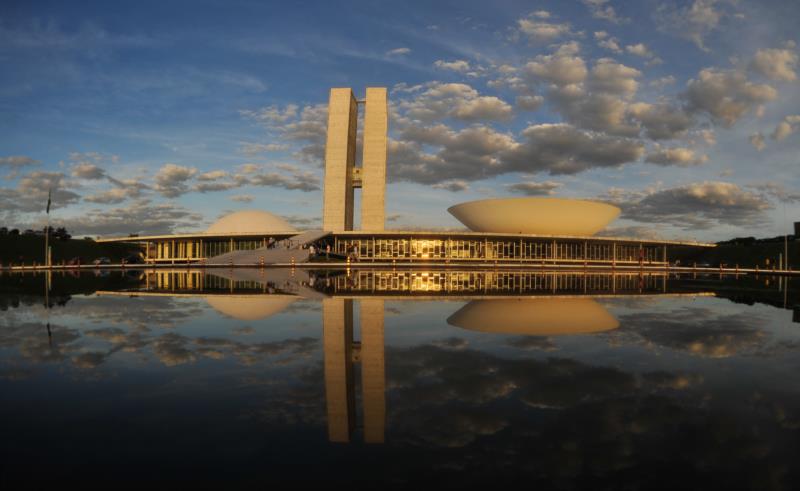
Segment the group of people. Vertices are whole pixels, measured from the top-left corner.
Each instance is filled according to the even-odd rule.
[[[329,259],[331,250],[331,244],[327,242],[323,244],[319,242],[313,242],[307,246],[309,253],[309,258],[314,258],[315,256],[325,254],[326,259]]]

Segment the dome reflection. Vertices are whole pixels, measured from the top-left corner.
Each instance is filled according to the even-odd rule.
[[[582,297],[550,297],[548,298],[512,298],[477,300],[471,301],[448,318],[448,324],[465,329],[491,333],[542,336],[588,334],[612,330],[619,326],[618,320],[592,298]]]

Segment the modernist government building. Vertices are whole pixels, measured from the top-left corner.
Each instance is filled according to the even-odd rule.
[[[388,131],[387,88],[367,88],[365,100],[358,100],[350,88],[333,88],[330,92],[328,112],[322,218],[322,230],[298,231],[281,218],[265,211],[252,210],[235,212],[220,219],[202,233],[109,238],[98,241],[135,242],[141,245],[146,263],[156,264],[196,263],[201,264],[267,264],[305,262],[309,257],[303,246],[313,243],[330,245],[333,256],[351,258],[358,262],[391,263],[520,264],[543,265],[665,265],[669,262],[668,248],[672,246],[706,247],[710,244],[594,236],[619,215],[620,209],[611,205],[593,201],[534,197],[478,200],[454,205],[447,210],[467,227],[461,232],[385,230],[385,201]],[[356,162],[356,145],[359,108],[363,104],[363,153],[360,167]],[[355,190],[361,193],[360,230],[354,230]]]

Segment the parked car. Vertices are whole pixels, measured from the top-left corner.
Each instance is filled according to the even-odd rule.
[[[111,262],[109,258],[105,257],[99,257],[94,260],[93,263],[95,266],[102,265],[106,265],[111,264]]]

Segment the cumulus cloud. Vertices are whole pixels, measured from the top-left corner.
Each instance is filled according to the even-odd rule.
[[[553,174],[574,174],[591,168],[602,167],[617,167],[625,163],[638,160],[644,153],[644,146],[638,141],[625,138],[615,137],[599,133],[581,130],[569,124],[543,124],[530,126],[522,131],[523,142],[505,155],[506,167],[511,170],[526,172],[544,171]]]
[[[644,130],[646,136],[654,140],[674,139],[684,136],[689,129],[693,126],[694,122],[691,116],[684,111],[681,107],[674,106],[664,103],[652,104],[640,102],[629,105],[627,109],[628,114],[640,122]]]
[[[517,32],[521,35],[527,37],[532,43],[543,43],[552,41],[558,38],[567,36],[572,34],[571,27],[568,23],[556,23],[550,22],[539,16],[534,15],[528,18],[519,19],[517,23]]]
[[[167,163],[160,168],[156,173],[154,178],[155,182],[154,189],[163,196],[169,198],[173,198],[185,194],[189,190],[187,182],[198,172],[196,168],[182,166],[171,163]]]
[[[234,195],[229,197],[230,200],[235,202],[248,203],[252,202],[254,200],[254,196],[247,194],[242,194],[238,195]]]
[[[197,180],[202,181],[213,181],[218,180],[224,178],[228,176],[228,172],[221,170],[216,170],[212,171],[208,171],[197,176]]]
[[[0,157],[0,168],[6,167],[12,170],[10,172],[6,177],[10,179],[16,177],[19,170],[23,167],[39,164],[39,161],[26,156],[17,155],[19,156],[14,156]]]
[[[613,7],[614,6],[609,5],[610,1],[608,0],[581,0],[588,8],[594,18],[602,19],[613,23],[618,24],[629,21],[627,19],[619,16]]]
[[[586,65],[582,58],[573,54],[568,54],[561,51],[551,55],[539,55],[532,61],[527,63],[524,67],[524,71],[531,80],[535,82],[543,82],[550,83],[561,86],[580,83],[584,81],[588,73]]]
[[[594,37],[597,42],[598,46],[606,49],[618,54],[622,52],[622,48],[620,47],[619,40],[616,38],[608,35],[607,31],[594,31]]]
[[[251,157],[264,153],[276,152],[288,150],[289,146],[284,144],[272,143],[267,144],[253,143],[242,142],[242,143],[238,151],[245,155]]]
[[[597,60],[592,69],[589,81],[589,88],[596,91],[622,95],[628,97],[636,93],[638,86],[637,78],[641,77],[642,73],[637,69],[623,65],[607,58],[602,58]]]
[[[794,81],[798,78],[795,69],[798,63],[798,55],[793,51],[794,45],[793,42],[788,49],[762,49],[757,51],[749,66],[751,70],[769,79],[779,81]]]
[[[239,114],[249,119],[252,119],[259,122],[270,125],[285,123],[297,116],[298,112],[298,106],[294,104],[288,104],[282,109],[277,106],[272,105],[255,110],[240,110]]]
[[[515,105],[519,108],[528,111],[534,111],[538,109],[544,102],[544,97],[537,95],[524,95],[522,96],[518,96],[515,100]]]
[[[800,127],[800,115],[788,115],[774,129],[770,136],[773,140],[780,141],[792,134]]]
[[[730,127],[745,114],[755,110],[764,103],[774,100],[777,96],[777,91],[771,86],[764,84],[756,84],[748,80],[744,72],[733,70],[723,70],[711,68],[701,70],[697,78],[689,81],[684,95],[689,110],[708,114],[712,119],[726,127]]]
[[[489,127],[480,125],[468,127],[458,132],[442,125],[431,127],[409,128],[402,133],[404,141],[389,140],[389,157],[392,164],[388,170],[390,177],[396,180],[405,180],[427,184],[435,184],[450,180],[475,180],[499,174],[504,172],[501,154],[515,147],[516,143],[511,135],[500,133]],[[441,148],[436,154],[423,153],[423,145],[435,145]]]
[[[301,109],[296,104],[288,104],[283,109],[274,105],[255,110],[239,110],[240,115],[261,125],[282,142],[279,147],[245,146],[243,151],[255,154],[265,151],[281,150],[288,149],[290,144],[300,145],[293,155],[302,161],[320,165],[324,157],[324,146],[326,133],[327,115],[327,104],[319,104],[306,106]]]
[[[465,191],[469,189],[469,185],[466,181],[462,180],[452,180],[441,183],[433,185],[434,188],[447,190],[452,192],[456,192]]]
[[[736,184],[727,182],[705,181],[664,189],[651,189],[641,192],[611,192],[604,198],[622,208],[622,218],[645,223],[667,223],[686,230],[701,229],[719,224],[745,226],[761,223],[765,211],[772,208],[770,201],[761,194],[745,190]]]
[[[183,207],[167,203],[154,203],[146,199],[142,199],[125,206],[90,210],[80,217],[65,218],[60,221],[76,235],[126,235],[130,233],[147,234],[169,234],[183,228],[196,228],[198,222],[202,221],[202,216]]]
[[[699,165],[708,161],[707,155],[697,155],[693,149],[682,147],[663,147],[657,146],[647,155],[644,161],[664,166],[669,166],[674,165],[684,167]]]
[[[782,183],[776,182],[764,182],[764,183],[749,185],[748,187],[755,189],[768,196],[781,202],[790,203],[800,203],[800,192],[788,190]]]
[[[290,190],[298,190],[307,192],[314,191],[321,189],[319,178],[314,174],[308,171],[294,170],[289,176],[273,172],[267,172],[254,174],[248,179],[248,184],[256,186],[278,187]]]
[[[705,51],[709,51],[704,42],[705,37],[718,27],[722,18],[732,13],[724,7],[732,7],[733,2],[720,2],[716,0],[694,0],[690,5],[678,6],[673,2],[666,2],[656,9],[654,17],[659,30],[670,33],[693,42],[697,47]]]
[[[766,146],[765,138],[762,132],[758,132],[749,136],[749,141],[754,148],[759,151],[763,150]]]
[[[84,201],[99,204],[117,204],[124,201],[130,197],[127,189],[123,188],[114,188],[107,191],[92,194],[84,197]]]
[[[481,96],[478,91],[466,84],[460,83],[451,83],[429,82],[416,97],[399,102],[398,107],[407,117],[420,121],[429,122],[451,118],[464,121],[506,121],[512,117],[512,108],[508,103],[494,96]]]
[[[530,181],[526,181],[513,184],[506,185],[506,189],[512,192],[532,196],[542,196],[553,195],[557,189],[563,186],[563,183],[551,181],[538,182]]]
[[[20,167],[37,164],[40,162],[38,161],[26,156],[9,156],[5,157],[0,157],[0,165],[4,166],[13,167]]]
[[[24,213],[39,212],[44,213],[48,197],[48,192],[52,189],[52,202],[51,209],[61,208],[79,202],[80,196],[70,189],[64,173],[47,171],[35,171],[22,176],[17,183],[16,188],[0,188],[0,216],[9,222],[17,213]]]
[[[434,64],[435,67],[440,69],[453,71],[461,73],[469,72],[471,68],[469,62],[465,60],[455,60],[451,61],[437,60]]]
[[[107,176],[105,170],[92,163],[80,163],[72,167],[71,172],[72,177],[75,177],[81,179],[94,180],[98,180]]]

